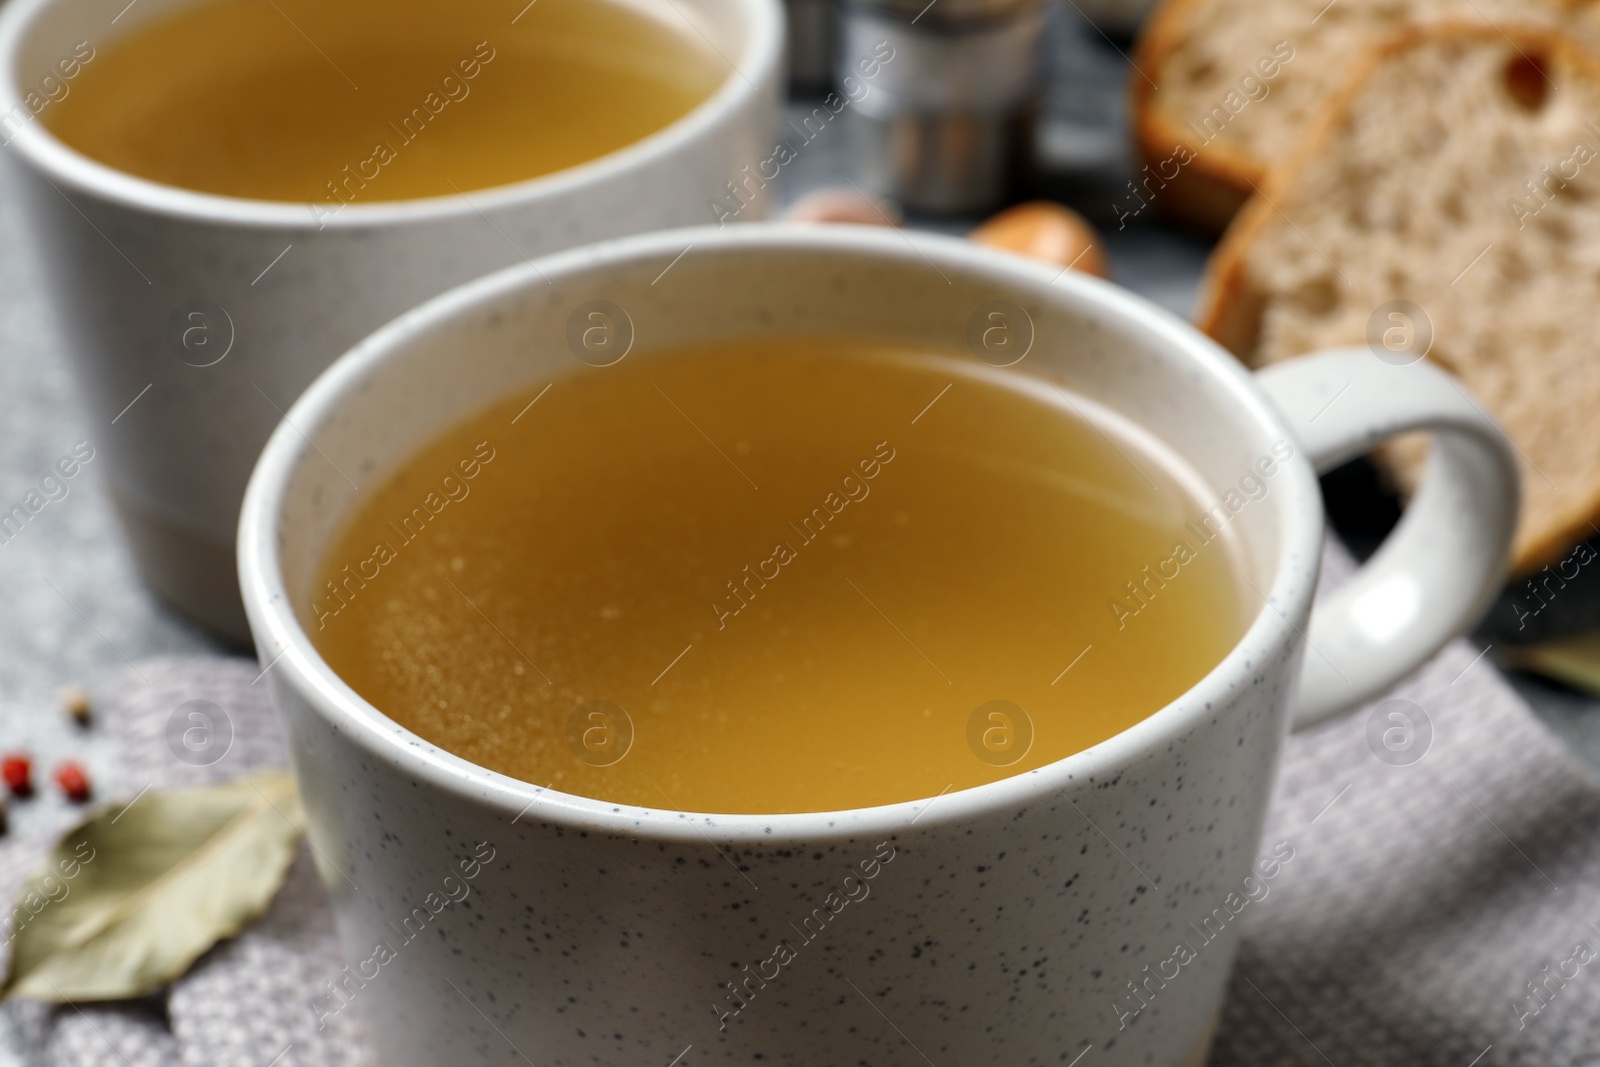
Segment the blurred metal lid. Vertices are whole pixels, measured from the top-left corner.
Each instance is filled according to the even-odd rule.
[[[1009,19],[1042,6],[1042,0],[844,0],[844,10],[874,13],[908,23],[931,32],[960,32],[967,29]]]

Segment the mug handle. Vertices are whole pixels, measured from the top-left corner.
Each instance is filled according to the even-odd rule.
[[[1378,359],[1368,347],[1329,351],[1270,366],[1255,373],[1257,383],[1281,413],[1319,474],[1366,453],[1383,440],[1413,430],[1433,434],[1424,477],[1396,530],[1353,578],[1314,608],[1308,629],[1306,661],[1291,707],[1292,729],[1303,729],[1374,698],[1412,672],[1449,641],[1476,624],[1505,581],[1521,492],[1516,458],[1504,433],[1456,379],[1426,361],[1400,366]]]

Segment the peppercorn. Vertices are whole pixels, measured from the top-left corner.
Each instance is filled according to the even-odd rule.
[[[91,714],[91,703],[90,696],[86,688],[80,685],[73,685],[64,690],[60,697],[61,708],[81,727],[86,727],[90,724]]]
[[[31,778],[31,759],[24,753],[11,753],[0,760],[0,773],[7,787],[14,796],[23,797],[30,795],[33,790]]]
[[[69,799],[76,803],[81,803],[89,799],[91,790],[87,773],[81,765],[71,760],[58,765],[53,773],[55,781]]]

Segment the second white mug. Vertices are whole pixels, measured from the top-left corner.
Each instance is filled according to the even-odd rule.
[[[162,185],[106,167],[67,146],[45,128],[51,98],[40,85],[71,92],[70,75],[116,40],[202,0],[14,0],[0,9],[0,142],[7,143],[38,259],[46,272],[65,339],[106,465],[106,480],[144,579],[161,596],[220,634],[244,644],[248,639],[236,583],[233,547],[240,502],[251,467],[269,433],[306,385],[339,354],[376,327],[452,285],[524,259],[598,239],[709,220],[708,201],[728,197],[727,184],[771,154],[781,92],[783,15],[777,0],[634,0],[644,12],[708,44],[707,62],[728,67],[720,88],[686,116],[620,151],[547,176],[455,197],[347,205],[334,212],[297,204],[223,197]],[[759,184],[745,183],[743,222],[764,214]]]

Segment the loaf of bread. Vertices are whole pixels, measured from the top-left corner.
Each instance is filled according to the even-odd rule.
[[[1211,261],[1197,322],[1249,365],[1258,366],[1334,346],[1371,345],[1377,358],[1402,366],[1425,355],[1456,375],[1503,427],[1521,458],[1525,501],[1514,545],[1514,568],[1524,572],[1559,557],[1572,543],[1600,532],[1600,57],[1558,31],[1485,26],[1481,21],[1413,30],[1372,51],[1236,220]],[[1402,488],[1415,484],[1426,442],[1405,439],[1380,457]]]
[[[1296,144],[1302,131],[1366,54],[1392,36],[1413,26],[1452,21],[1508,26],[1564,23],[1588,34],[1600,21],[1600,3],[1568,0],[1167,0],[1148,23],[1135,54],[1130,80],[1132,116],[1138,150],[1147,169],[1136,181],[1135,193],[1164,214],[1213,233],[1221,231],[1267,171]]]

